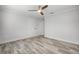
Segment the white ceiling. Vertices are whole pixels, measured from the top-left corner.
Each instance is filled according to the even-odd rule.
[[[54,12],[59,11],[61,11],[62,9],[62,11],[66,9],[72,8],[79,7],[78,5],[49,5],[49,8],[48,6],[47,11],[56,11]]]
[[[32,10],[37,10],[38,9],[38,5],[8,5],[7,8],[19,11],[23,11]],[[70,8],[79,7],[76,5],[49,5],[47,9],[47,11],[58,11]]]
[[[26,14],[31,14],[36,16],[37,15],[38,17],[39,13],[38,15],[37,12],[33,11],[35,12],[29,11],[27,10],[37,10],[38,9],[38,5],[4,5],[7,7],[4,9],[11,11],[12,10],[20,13],[23,12],[28,13]],[[79,7],[78,5],[49,5],[47,9],[44,11],[50,13],[51,12],[55,12],[53,13],[60,11],[62,11],[66,9],[71,8]]]
[[[37,5],[8,5],[7,8],[20,11],[25,11],[33,9],[37,9]]]
[[[40,15],[35,11],[31,12],[33,11],[27,11],[30,10],[37,10],[39,8],[37,6],[39,5],[5,5],[5,8],[6,12],[10,12],[13,13],[11,12],[20,14],[24,15],[23,14],[27,15],[38,18],[43,17]]]

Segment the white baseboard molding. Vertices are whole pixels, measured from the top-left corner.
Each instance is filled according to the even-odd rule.
[[[67,43],[79,45],[79,43],[78,42],[74,42],[65,40],[62,40],[54,38],[44,36],[45,38],[52,39],[64,42],[68,42]]]
[[[28,36],[27,38],[27,36],[14,39],[7,40],[0,42],[0,44],[3,44],[15,41],[19,40],[30,39],[36,37],[43,36],[45,35],[36,35],[34,36]]]

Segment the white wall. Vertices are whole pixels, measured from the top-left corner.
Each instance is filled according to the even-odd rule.
[[[1,14],[3,17],[3,19],[1,19],[0,20],[2,20],[2,24],[0,30],[1,34],[0,32],[0,35],[3,35],[1,37],[3,38],[0,39],[0,43],[9,42],[10,41],[14,41],[20,39],[22,39],[35,36],[41,35],[45,34],[43,32],[43,21],[44,21],[42,16],[40,16],[36,13],[23,11],[27,9],[26,7],[28,7],[29,9],[30,5],[29,7],[27,6],[20,6],[22,7],[18,6],[16,7],[18,8],[14,8],[17,6],[13,6],[14,9],[11,8],[11,6],[7,7],[7,5],[5,9],[4,7],[5,11],[3,11],[3,15]],[[1,30],[2,28],[2,32]]]
[[[71,7],[73,8],[68,7],[68,9],[65,9],[64,11],[64,9],[61,11],[57,9],[58,11],[58,12],[53,14],[49,14],[49,13],[45,15],[45,32],[44,30],[44,26],[43,28],[44,24],[44,20],[42,16],[40,16],[35,12],[26,12],[26,10],[32,8],[32,6],[0,6],[0,43],[2,43],[10,41],[14,41],[23,38],[21,39],[26,38],[39,35],[45,34],[45,37],[51,38],[59,40],[68,41],[68,42],[77,43],[79,44],[79,38],[78,40],[79,36],[79,30],[78,32],[79,28],[79,9],[77,8],[75,8]],[[34,6],[33,8],[35,9]],[[52,9],[54,8],[49,8]]]
[[[69,9],[64,9],[61,11],[55,12],[57,13],[51,14],[47,13],[45,16],[45,37],[46,37],[59,40],[70,42],[74,43],[79,44],[79,8],[67,8]]]

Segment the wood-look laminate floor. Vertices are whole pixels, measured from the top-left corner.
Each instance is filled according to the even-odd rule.
[[[0,54],[78,54],[79,52],[79,45],[77,45],[65,42],[59,41],[52,39],[45,38],[42,36],[37,36],[39,37],[30,38],[16,41],[3,44],[0,44]]]

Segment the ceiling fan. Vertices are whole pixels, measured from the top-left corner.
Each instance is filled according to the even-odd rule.
[[[27,10],[30,11],[35,11],[41,15],[44,15],[43,10],[47,8],[48,6],[49,5],[45,5],[43,6],[39,5],[37,10]]]

